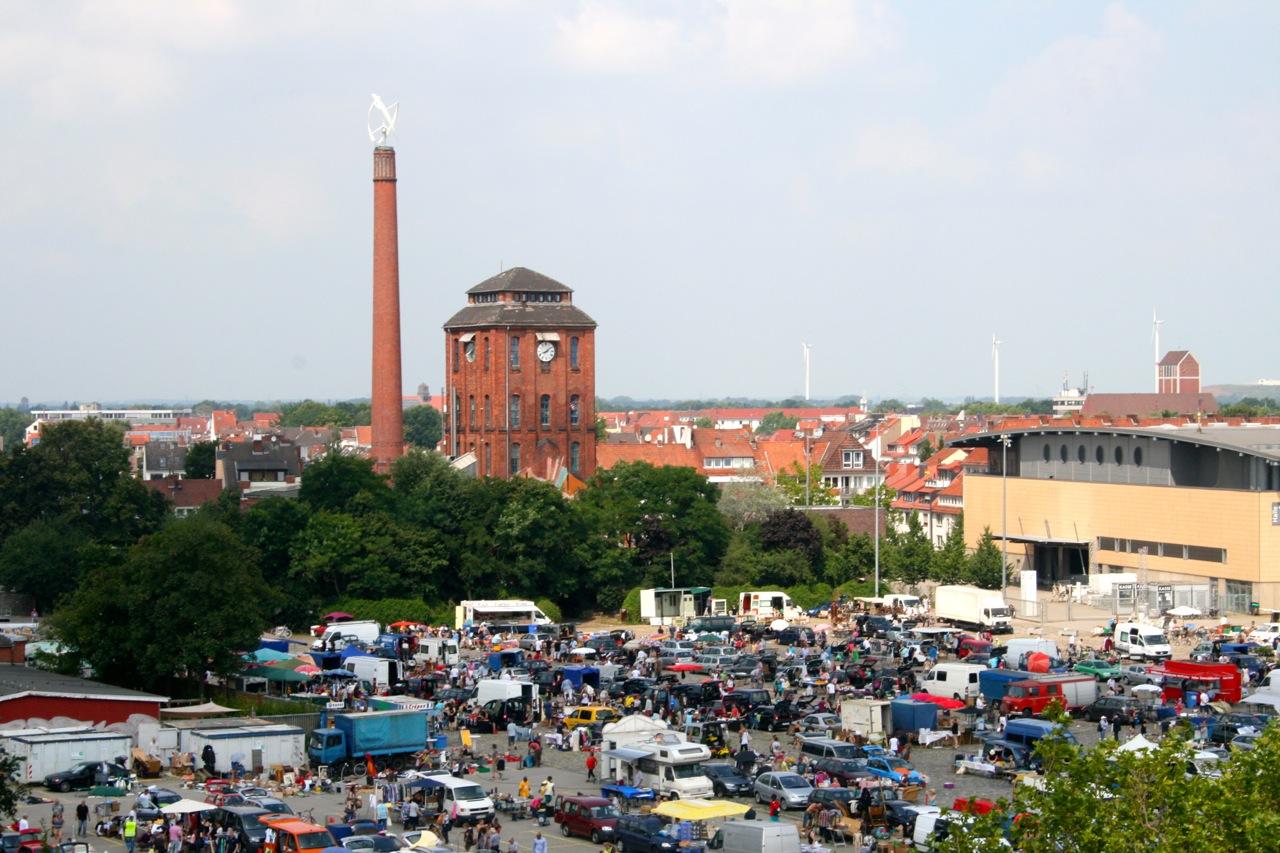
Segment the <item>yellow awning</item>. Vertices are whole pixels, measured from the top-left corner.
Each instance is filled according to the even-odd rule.
[[[719,818],[739,817],[750,810],[750,806],[728,801],[697,799],[684,799],[665,802],[652,810],[655,814],[683,821],[701,821]]]

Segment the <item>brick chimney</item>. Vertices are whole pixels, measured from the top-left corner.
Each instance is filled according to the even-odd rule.
[[[395,158],[395,150],[387,145],[374,148],[373,344],[372,363],[372,456],[377,472],[388,473],[392,461],[402,455],[404,451],[398,255],[398,236]]]

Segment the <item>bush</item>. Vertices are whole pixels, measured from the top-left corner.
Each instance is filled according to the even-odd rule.
[[[634,588],[626,593],[621,609],[627,611],[627,622],[631,624],[638,624],[641,620],[640,614],[641,608],[641,588]]]
[[[553,621],[557,623],[562,622],[563,618],[560,607],[555,603],[549,599],[544,598],[536,600],[535,605],[548,617]]]
[[[398,621],[415,621],[431,625],[454,625],[454,606],[448,602],[438,602],[429,604],[419,599],[396,599],[392,598],[376,600],[344,597],[326,608],[324,612],[336,611],[350,613],[356,620],[374,620],[385,626]]]

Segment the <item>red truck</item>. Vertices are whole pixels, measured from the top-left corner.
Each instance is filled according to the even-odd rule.
[[[1020,714],[1027,716],[1042,713],[1052,701],[1059,703],[1068,711],[1076,711],[1096,701],[1098,683],[1092,676],[1072,674],[1056,674],[1041,676],[1008,684],[1001,705],[1002,712],[1009,716]]]
[[[1209,663],[1199,663],[1191,661],[1169,660],[1149,670],[1150,675],[1160,675],[1163,680],[1162,698],[1167,702],[1172,703],[1181,700],[1185,706],[1191,707],[1199,704],[1198,695],[1201,691],[1209,693],[1214,701],[1236,703],[1242,700],[1242,682],[1240,670],[1233,664]]]

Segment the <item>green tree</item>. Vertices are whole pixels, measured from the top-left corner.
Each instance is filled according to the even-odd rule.
[[[851,505],[873,507],[878,500],[882,510],[887,511],[891,509],[892,502],[896,496],[896,490],[890,488],[882,481],[866,491],[856,495],[849,501]]]
[[[969,557],[967,569],[968,580],[972,585],[985,589],[999,589],[1002,582],[1002,571],[1003,559],[1001,551],[994,543],[994,538],[989,526],[985,528],[976,550]]]
[[[19,808],[23,807],[24,799],[28,794],[30,789],[28,785],[15,781],[21,778],[24,765],[23,760],[10,754],[0,747],[0,818],[9,819],[15,816]]]
[[[968,576],[968,556],[964,539],[963,514],[959,514],[948,534],[941,549],[933,555],[931,579],[941,584],[954,584],[963,583]]]
[[[73,594],[79,585],[82,568],[81,549],[91,546],[88,536],[62,517],[49,520],[37,520],[5,539],[0,549],[0,584],[8,590],[32,596],[36,607],[42,613],[48,612],[64,597]]]
[[[709,417],[703,416],[696,419],[693,425],[695,428],[704,429],[710,429],[714,428],[714,421]]]
[[[929,577],[935,552],[924,532],[917,513],[911,512],[907,514],[907,528],[905,532],[898,531],[896,527],[890,527],[886,539],[887,548],[882,548],[881,563],[888,575],[913,586],[923,581]]]
[[[430,405],[420,405],[404,410],[404,434],[407,441],[415,447],[430,451],[435,449],[443,435],[443,421],[441,413]]]
[[[259,568],[265,583],[273,589],[288,590],[288,594],[279,596],[274,601],[276,608],[270,615],[271,624],[283,624],[296,629],[304,628],[312,622],[324,600],[331,594],[330,590],[308,587],[294,582],[291,555],[295,540],[308,523],[309,515],[308,507],[303,502],[276,496],[259,501],[242,513],[236,510],[234,529],[242,543],[257,552]]]
[[[372,460],[343,455],[337,448],[333,448],[325,456],[309,465],[305,470],[299,492],[299,499],[315,510],[346,510],[361,493],[368,494],[374,506],[385,507],[391,499],[387,478],[374,472]]]
[[[776,479],[776,485],[792,506],[824,506],[837,505],[839,502],[832,489],[825,484],[822,477],[822,467],[820,463],[811,463],[808,468],[808,478],[804,466],[798,461],[794,461],[790,466],[778,472]]]
[[[123,431],[120,425],[93,419],[43,425],[39,444],[32,448],[19,448],[10,456],[0,457],[0,538],[36,520],[62,519],[97,542],[122,545],[134,543],[138,537],[155,529],[167,515],[166,499],[132,476],[128,453],[123,446]]]
[[[15,448],[23,444],[25,429],[32,421],[32,417],[27,413],[12,407],[0,408],[0,448],[9,453]]]
[[[190,479],[213,479],[216,472],[216,454],[217,444],[213,442],[196,442],[188,450],[185,463],[185,476]]]
[[[52,632],[63,643],[78,650],[103,681],[171,694],[173,678],[199,680],[207,670],[226,677],[241,669],[241,652],[256,646],[258,636],[266,626],[272,592],[261,579],[254,552],[243,546],[226,526],[198,515],[173,521],[158,533],[145,537],[126,552],[114,552],[89,569],[75,596],[52,616]]]
[[[788,506],[787,497],[777,489],[757,480],[735,480],[722,485],[719,507],[733,529],[740,532],[749,525],[760,524],[770,513]]]
[[[848,582],[872,576],[875,564],[875,543],[870,534],[858,534],[850,536],[842,546],[828,554],[825,563],[825,580],[833,586],[839,586]]]
[[[774,433],[780,430],[794,430],[799,422],[797,417],[789,416],[782,411],[776,411],[766,414],[754,432],[760,435],[766,435]]]
[[[917,447],[917,458],[922,461],[927,460],[935,454],[939,448],[935,448],[930,438],[926,436],[921,439]]]

